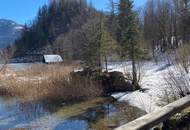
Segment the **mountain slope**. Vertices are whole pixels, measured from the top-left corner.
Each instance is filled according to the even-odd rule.
[[[14,42],[20,35],[23,28],[23,26],[16,23],[16,22],[9,20],[4,19],[0,19],[0,48],[2,48],[6,47],[11,44],[14,43]]]
[[[58,1],[53,1],[51,2],[47,5],[45,5],[39,9],[37,16],[33,21],[31,25],[29,27],[28,25],[24,27],[22,36],[14,43],[17,48],[14,55],[16,57],[21,57],[30,54],[39,54],[56,53],[60,54],[60,51],[62,51],[59,46],[55,44],[55,42],[59,36],[59,39],[66,40],[68,39],[70,46],[73,44],[73,38],[69,38],[65,36],[70,35],[74,35],[70,32],[74,32],[83,26],[89,19],[93,19],[98,13],[94,8],[88,5],[86,0],[56,0]]]

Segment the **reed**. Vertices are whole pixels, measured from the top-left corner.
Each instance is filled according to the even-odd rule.
[[[77,101],[89,99],[95,97],[102,95],[103,90],[101,86],[96,82],[92,80],[88,77],[80,77],[72,76],[71,73],[74,70],[75,66],[71,65],[35,65],[25,70],[15,72],[14,77],[8,80],[4,80],[4,87],[1,87],[3,91],[5,89],[8,94],[9,95],[13,96],[18,97],[24,100],[36,101],[59,102]]]

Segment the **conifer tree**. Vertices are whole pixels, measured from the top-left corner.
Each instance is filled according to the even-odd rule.
[[[81,31],[83,38],[84,43],[83,48],[83,52],[82,59],[84,62],[84,67],[86,68],[98,70],[101,66],[100,61],[101,61],[100,56],[99,49],[100,51],[100,38],[101,36],[99,32],[98,34],[99,29],[100,25],[99,27],[98,19],[97,18],[93,18],[95,19],[90,20],[82,27]]]
[[[102,69],[102,61],[104,61],[106,65],[106,72],[107,70],[107,57],[113,52],[114,52],[117,47],[116,42],[112,37],[107,28],[105,24],[105,17],[102,15],[104,14],[101,14],[95,18],[91,20],[86,24],[84,26],[82,29],[83,31],[84,42],[83,55],[83,59],[85,63],[85,66],[91,69],[95,69],[101,71]]]
[[[101,34],[100,41],[100,51],[101,59],[102,57],[105,64],[106,72],[108,72],[108,56],[115,52],[117,48],[117,44],[116,42],[109,31],[108,30],[107,26],[105,24],[105,20],[106,22],[104,15],[101,15],[100,20],[100,36]]]
[[[140,30],[139,32],[138,18],[137,15],[133,10],[133,1],[127,0],[120,0],[118,6],[118,31],[117,36],[120,46],[122,59],[129,57],[132,61],[132,82],[135,88],[136,89],[140,89],[140,86],[138,85],[137,76],[136,61],[138,57],[138,50],[139,52],[138,43]]]

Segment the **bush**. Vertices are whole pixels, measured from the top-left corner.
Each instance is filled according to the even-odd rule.
[[[171,65],[172,67],[168,69],[167,75],[164,75],[164,78],[167,86],[168,86],[170,94],[169,95],[173,98],[171,99],[175,99],[175,100],[181,97],[183,97],[189,94],[190,94],[190,83],[189,68],[190,58],[189,54],[188,54],[190,50],[190,46],[186,44],[176,50],[175,56],[175,60],[171,59],[170,60],[172,65]]]
[[[180,67],[185,70],[186,73],[189,73],[190,59],[190,54],[189,56],[190,49],[190,45],[188,44],[186,44],[176,50],[176,61],[179,66]]]

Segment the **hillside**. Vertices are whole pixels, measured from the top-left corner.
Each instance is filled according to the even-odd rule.
[[[45,5],[39,9],[36,19],[34,19],[31,25],[24,26],[24,30],[22,35],[21,38],[16,41],[15,44],[17,46],[17,50],[15,53],[15,57],[20,57],[24,56],[28,54],[41,54],[54,53],[63,54],[63,53],[59,51],[60,46],[65,46],[63,47],[68,49],[65,50],[70,51],[70,50],[66,47],[73,45],[73,36],[76,35],[76,31],[79,31],[82,26],[87,23],[88,23],[89,19],[95,19],[98,12],[92,7],[87,4],[87,1],[83,0],[62,0],[60,1],[56,0],[58,1],[53,1],[48,4],[50,5]],[[65,45],[65,39],[69,45]],[[60,41],[64,40],[64,42],[59,43],[61,42]],[[73,55],[71,54],[66,54],[69,55]],[[77,42],[79,42],[78,39]]]
[[[0,19],[0,48],[4,48],[13,43],[14,43],[14,42],[21,34],[22,29],[23,29],[22,25],[20,25],[13,21],[4,19]]]

